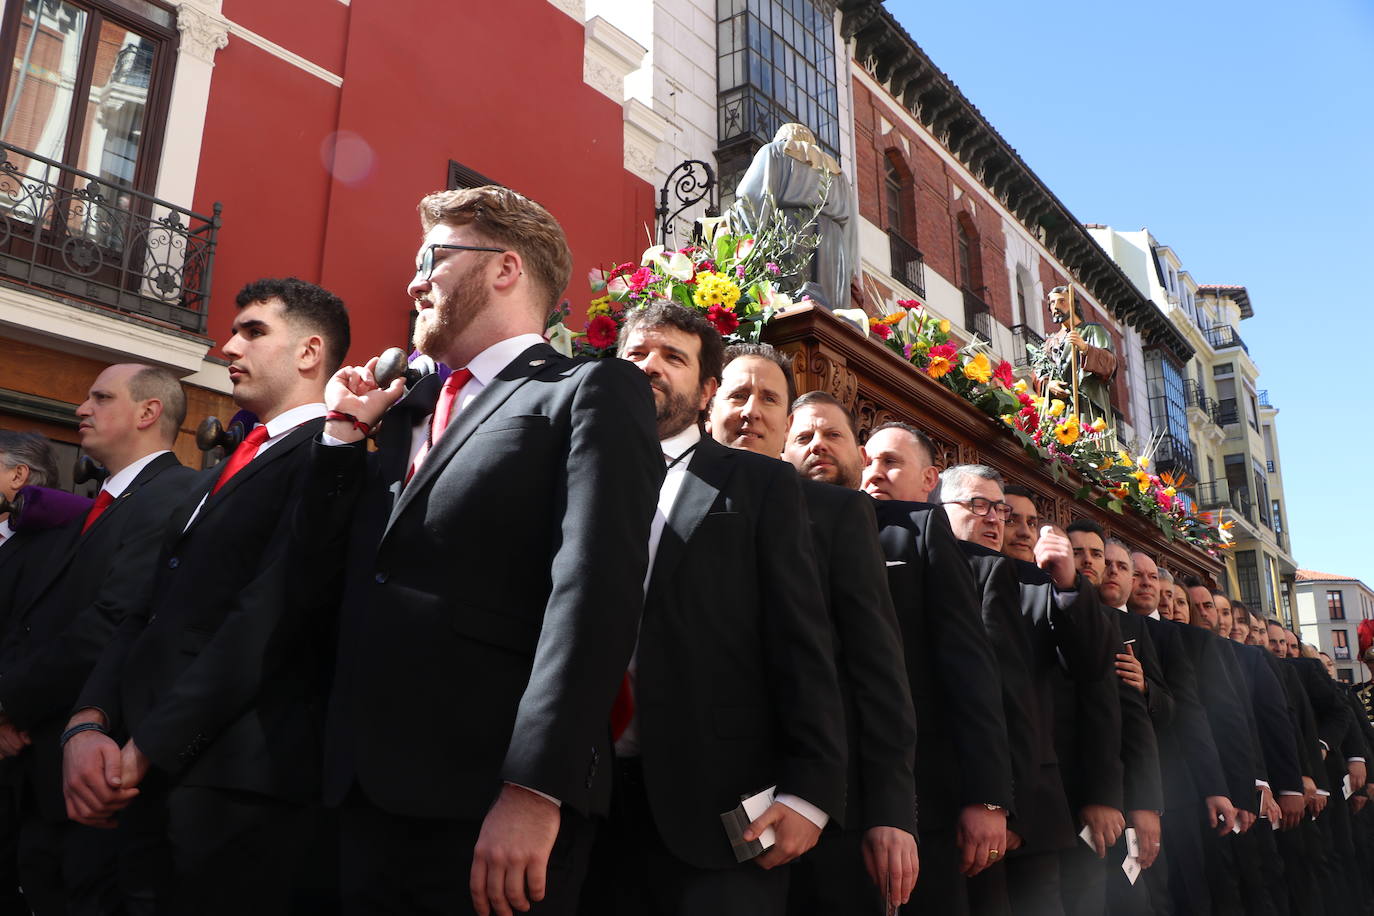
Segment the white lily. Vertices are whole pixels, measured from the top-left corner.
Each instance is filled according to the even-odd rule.
[[[716,235],[722,226],[728,222],[729,217],[724,215],[715,217],[702,217],[697,219],[696,222],[699,227],[703,238],[709,243],[713,243]]]
[[[550,345],[561,354],[566,357],[571,357],[573,353],[573,345],[574,333],[560,321],[546,329],[545,336]]]
[[[868,314],[862,309],[834,309],[833,314],[847,321],[856,326],[863,334],[866,338],[870,336],[870,330],[868,322]]]

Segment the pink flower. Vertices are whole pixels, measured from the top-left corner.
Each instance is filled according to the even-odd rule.
[[[1012,367],[1008,361],[1002,360],[993,371],[993,378],[1005,387],[1010,388],[1014,383],[1014,379]]]
[[[950,344],[943,344],[937,346],[931,347],[928,353],[930,358],[942,358],[953,362],[958,351],[956,347]]]
[[[770,261],[766,263],[765,268],[771,273],[775,275],[780,274],[780,270],[779,266],[775,263]]]
[[[871,326],[871,332],[881,339],[886,340],[892,335],[893,331],[891,326],[883,323],[879,323]]]
[[[655,277],[654,270],[650,267],[646,266],[638,269],[628,280],[630,291],[637,292],[643,290],[645,286],[654,281]]]

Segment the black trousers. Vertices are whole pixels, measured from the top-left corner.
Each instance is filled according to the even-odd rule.
[[[1181,914],[1209,913],[1211,909],[1211,898],[1206,876],[1202,836],[1204,815],[1200,804],[1168,808],[1162,820],[1162,861],[1145,874],[1164,868],[1163,872],[1151,878],[1152,905],[1157,914],[1175,913]],[[1167,884],[1167,893],[1157,893],[1155,883],[1165,876]]]
[[[142,787],[143,792],[120,817],[120,883],[128,911],[139,916],[234,916],[294,913],[294,890],[301,878],[300,867],[314,839],[312,811],[307,807],[244,791],[191,786],[162,787],[154,772]]]
[[[101,916],[118,912],[121,906],[117,878],[118,845],[116,831],[86,827],[70,821],[54,822],[41,818],[31,808],[21,825],[19,843],[19,872],[26,902],[36,916]]]
[[[1216,916],[1243,916],[1244,910],[1239,888],[1233,840],[1235,835],[1231,832],[1219,837],[1214,830],[1203,830],[1201,834],[1204,854],[1204,864],[1209,893],[1212,903],[1212,913]]]
[[[18,844],[20,825],[16,766],[17,760],[0,761],[0,916],[29,916],[30,910],[21,892],[18,865]]]
[[[1074,847],[1060,853],[1061,896],[1066,916],[1098,916],[1106,912],[1106,861],[1098,857],[1095,851],[1080,840],[1076,840]]]
[[[1010,855],[1005,863],[1007,896],[1013,916],[1064,916],[1060,880],[1060,870],[1059,851],[1018,851]]]
[[[960,872],[961,853],[956,843],[956,830],[951,827],[947,829],[919,831],[918,836],[918,851],[920,858],[920,871],[913,895],[900,912],[905,916],[917,916],[936,913],[954,916],[968,916],[970,909],[968,881]]]
[[[864,830],[826,829],[815,847],[788,866],[791,873],[787,910],[788,916],[840,916],[851,913],[866,916],[885,913],[884,897],[868,873],[863,857],[862,847]]]
[[[470,868],[482,821],[445,818],[422,818],[390,813],[374,806],[356,786],[339,811],[341,911],[346,914],[432,914],[436,916],[467,916],[474,913],[469,887]],[[560,828],[546,871],[546,897],[528,911],[539,916],[572,916],[575,912],[595,829],[592,822],[566,807],[560,813]]]
[[[703,869],[691,865],[674,856],[665,845],[651,813],[638,758],[617,758],[610,818],[604,828],[598,832],[592,855],[592,862],[578,912],[584,916],[785,916],[790,874],[788,866],[766,870],[748,861],[725,869]],[[722,827],[721,842],[724,847],[729,843]]]
[[[1151,916],[1152,906],[1149,883],[1145,881],[1145,874],[1162,865],[1157,860],[1150,869],[1141,872],[1134,884],[1130,882],[1121,867],[1127,855],[1127,844],[1124,834],[1108,852],[1104,865],[1104,878],[1106,886],[1107,907],[1106,911],[1116,916]]]

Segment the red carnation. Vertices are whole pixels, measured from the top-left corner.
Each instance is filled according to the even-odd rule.
[[[893,330],[890,325],[883,323],[879,323],[871,327],[870,331],[881,339],[886,340],[891,337]]]
[[[958,351],[956,347],[950,344],[944,344],[932,347],[928,352],[929,357],[934,358],[942,358],[953,361]]]
[[[1010,388],[1014,383],[1013,369],[1010,363],[1003,359],[993,371],[993,378],[1005,387]]]
[[[740,325],[739,319],[733,311],[721,305],[713,305],[708,308],[706,315],[707,320],[713,325],[721,336],[727,336],[735,331]]]
[[[619,329],[615,320],[606,315],[598,315],[591,319],[586,328],[586,340],[589,345],[596,348],[610,347],[616,343]]]

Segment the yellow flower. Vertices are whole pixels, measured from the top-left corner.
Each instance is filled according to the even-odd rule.
[[[954,367],[952,360],[943,356],[932,356],[926,369],[927,374],[932,378],[940,378],[948,374]]]
[[[1137,482],[1140,492],[1146,492],[1151,485],[1151,479],[1149,474],[1145,470],[1140,470],[1135,472],[1131,475]]]
[[[607,314],[611,311],[610,302],[610,296],[604,296],[591,301],[586,312],[588,318],[594,317]]]
[[[1140,469],[1144,470],[1148,469],[1150,464],[1150,458],[1143,456],[1139,458],[1137,463]]]
[[[883,323],[890,325],[895,325],[905,318],[907,313],[904,311],[897,311],[887,315],[879,320]]]
[[[1133,458],[1124,450],[1118,450],[1118,460],[1120,464],[1128,466],[1134,466],[1135,462]]]
[[[1012,388],[1013,392],[1018,393],[1024,393],[1028,388],[1027,382],[1023,379],[1018,379],[1014,384]]]
[[[1010,414],[1003,414],[1000,418],[1004,423],[1010,426],[1015,426],[1015,419],[1014,415]]]
[[[1166,496],[1173,497],[1176,495],[1176,488],[1172,486],[1164,488],[1164,492]]]
[[[1101,464],[1097,466],[1096,470],[1101,471],[1105,471],[1111,468],[1114,464],[1113,459],[1109,456],[1105,456]]]
[[[1076,417],[1071,417],[1066,421],[1055,426],[1054,433],[1055,437],[1061,445],[1067,447],[1073,445],[1079,437],[1080,433],[1080,427]]]
[[[1048,415],[1052,417],[1059,417],[1064,413],[1065,407],[1065,402],[1059,399],[1053,399],[1050,404],[1048,411]]]
[[[1096,432],[1102,432],[1108,427],[1104,418],[1098,417],[1091,425],[1091,429]]]
[[[945,319],[940,319],[939,326],[941,333],[948,334],[951,326],[949,320]]]
[[[983,353],[979,353],[964,365],[962,371],[965,377],[975,382],[986,383],[990,381],[992,374],[992,368],[988,356]]]

